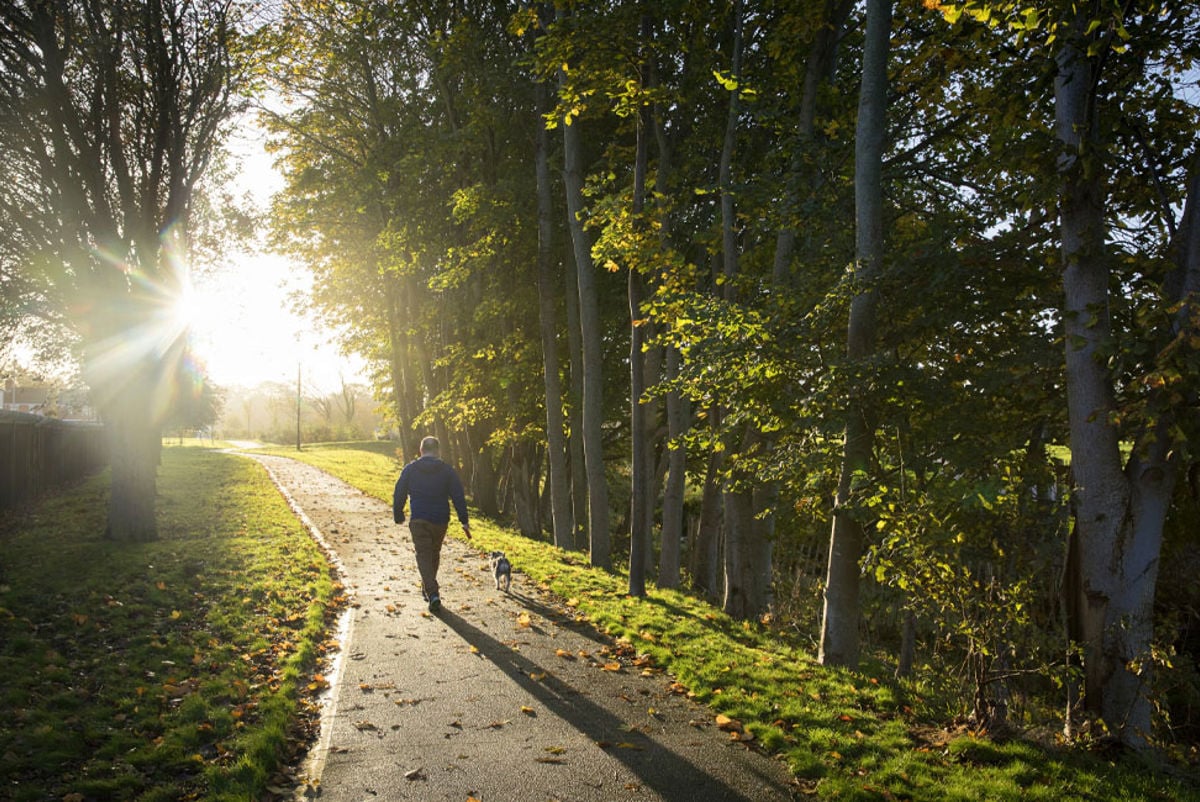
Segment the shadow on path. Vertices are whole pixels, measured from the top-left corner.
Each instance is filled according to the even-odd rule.
[[[747,795],[730,786],[718,776],[693,763],[635,728],[630,728],[622,718],[586,698],[586,693],[557,678],[551,669],[532,660],[499,641],[451,611],[443,610],[438,616],[446,625],[552,713],[560,718],[623,764],[646,786],[653,789],[665,799],[692,802],[752,802],[771,797],[771,793]],[[790,798],[788,791],[778,786],[775,779],[755,772],[765,791],[771,789],[782,798]]]

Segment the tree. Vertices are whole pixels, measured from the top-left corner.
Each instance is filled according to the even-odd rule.
[[[176,374],[173,380],[176,389],[171,407],[164,421],[164,429],[175,429],[182,441],[185,431],[206,429],[216,424],[222,414],[226,398],[226,392],[212,383],[208,375],[206,365],[188,349],[176,365]]]
[[[558,341],[558,301],[562,292],[558,286],[557,276],[561,269],[561,262],[556,256],[554,240],[556,210],[550,172],[550,136],[542,116],[551,112],[547,80],[536,80],[535,92],[536,131],[534,161],[537,197],[539,331],[541,339],[545,393],[546,430],[553,539],[559,548],[570,549],[575,547],[575,524],[571,506],[571,483],[568,471],[567,445]],[[549,12],[542,12],[534,18],[539,30],[546,23]]]
[[[874,285],[883,272],[884,237],[882,166],[886,127],[887,95],[887,71],[892,14],[890,0],[868,0],[866,42],[864,50],[856,141],[855,180],[856,253],[854,275],[856,293],[851,304],[847,338],[847,354],[853,365],[867,360],[875,347],[877,291]],[[860,476],[869,471],[873,440],[873,425],[867,405],[853,396],[848,403],[842,465],[838,486],[829,553],[819,659],[823,664],[855,666],[858,660],[859,604],[858,600],[859,564],[864,548],[862,525],[852,507],[854,487]]]
[[[221,126],[233,115],[248,66],[237,51],[246,8],[227,2],[73,0],[54,4],[28,1],[6,3],[0,13],[0,75],[0,135],[20,183],[1,188],[4,221],[23,230],[21,260],[49,312],[71,326],[79,338],[82,364],[111,437],[112,483],[107,532],[115,540],[143,540],[155,538],[155,483],[161,431],[185,331],[168,312],[188,279],[189,225],[195,195],[220,138]]]
[[[1163,529],[1188,439],[1179,417],[1195,390],[1183,377],[1194,374],[1195,348],[1183,345],[1195,331],[1194,297],[1197,292],[1194,167],[1172,189],[1163,179],[1184,164],[1194,164],[1194,125],[1181,143],[1173,129],[1179,119],[1167,77],[1196,58],[1196,20],[1183,11],[1139,3],[1063,7],[1056,4],[970,3],[941,7],[948,20],[971,19],[1015,31],[1016,42],[1044,49],[1052,64],[1062,299],[1059,316],[1064,340],[1074,525],[1067,596],[1072,636],[1082,645],[1085,675],[1084,703],[1122,743],[1138,749],[1150,743],[1152,709],[1148,681],[1152,676],[1153,605]],[[1165,218],[1164,228],[1174,233],[1166,247],[1145,236],[1130,247],[1111,237],[1121,217]],[[1108,161],[1128,146],[1116,133],[1129,130],[1133,164],[1145,166],[1158,197],[1145,197],[1145,182],[1126,183]],[[1182,223],[1173,220],[1184,188],[1188,194]],[[1116,281],[1130,289],[1128,302],[1112,294]],[[1193,150],[1189,160],[1165,157],[1184,148]],[[1131,38],[1138,43],[1137,54],[1126,52]],[[1121,443],[1132,445],[1126,457]]]
[[[587,483],[588,535],[590,560],[593,565],[604,568],[611,567],[611,535],[609,529],[609,508],[602,427],[604,420],[602,334],[596,286],[596,268],[591,253],[591,242],[584,228],[583,149],[578,112],[570,111],[575,104],[567,100],[567,111],[563,116],[561,126],[563,141],[563,174],[568,226],[571,238],[578,297],[579,323],[582,334],[582,436]],[[565,68],[559,78],[560,106],[572,91]],[[571,17],[560,10],[557,24],[567,25]]]

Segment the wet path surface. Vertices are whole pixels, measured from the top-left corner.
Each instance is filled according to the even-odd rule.
[[[308,793],[324,800],[439,800],[491,802],[607,802],[612,800],[759,801],[791,799],[794,787],[783,765],[731,739],[714,726],[712,712],[668,690],[671,679],[660,672],[648,675],[591,630],[578,624],[516,569],[511,596],[495,590],[485,556],[458,539],[446,538],[439,577],[445,607],[436,617],[425,610],[407,528],[393,524],[389,507],[313,467],[284,458],[258,456],[300,515],[335,555],[352,601],[345,625],[343,650],[329,678],[334,686],[321,725],[321,739],[301,773],[311,783]]]

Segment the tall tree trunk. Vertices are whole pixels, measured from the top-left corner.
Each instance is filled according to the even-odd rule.
[[[541,533],[537,518],[537,492],[532,478],[535,449],[533,444],[525,442],[514,445],[511,449],[511,458],[508,470],[512,495],[513,511],[520,534],[531,539],[540,539]]]
[[[156,518],[156,480],[161,448],[161,430],[155,421],[161,418],[153,409],[156,392],[160,387],[159,367],[144,359],[133,366],[126,381],[104,405],[103,416],[109,441],[111,468],[111,486],[106,535],[110,539],[123,542],[149,542],[158,537]]]
[[[805,77],[802,89],[796,139],[784,202],[785,212],[793,218],[785,221],[777,235],[776,248],[773,266],[773,283],[778,287],[786,287],[791,281],[791,264],[797,239],[796,221],[799,217],[800,188],[806,185],[811,193],[815,193],[823,180],[824,171],[817,169],[818,159],[813,147],[816,140],[816,118],[821,89],[834,77],[838,47],[854,0],[825,0],[820,24],[815,32],[805,67]]]
[[[847,340],[847,355],[851,364],[862,364],[874,349],[876,334],[876,291],[873,284],[882,271],[884,237],[882,163],[886,127],[887,69],[892,11],[891,0],[868,0],[865,42],[856,139],[855,201],[856,209],[856,248],[855,279],[861,285],[851,304]],[[861,396],[849,398],[843,458],[836,498],[827,571],[819,660],[826,665],[857,666],[859,655],[859,564],[864,544],[864,533],[852,507],[855,476],[869,469],[873,444],[873,428],[868,419],[869,412]]]
[[[750,488],[754,478],[737,468],[736,460],[730,460],[731,472],[724,495],[725,540],[724,558],[725,590],[723,608],[729,614],[742,619],[753,618],[765,611],[770,598],[771,550],[768,542],[770,525],[756,519],[755,494]],[[742,0],[735,0],[732,10],[733,22],[731,77],[739,85],[729,92],[729,106],[719,167],[719,180],[721,197],[722,260],[726,301],[736,301],[735,278],[739,271],[740,253],[733,186],[733,164],[740,113],[741,72],[744,14]],[[748,426],[737,437],[741,442],[730,445],[745,452],[763,447],[763,440]]]
[[[563,410],[557,339],[558,333],[555,271],[557,264],[553,243],[553,203],[548,160],[549,134],[540,116],[549,105],[545,83],[536,84],[537,133],[535,147],[535,167],[538,209],[538,286],[540,331],[543,357],[547,440],[553,540],[556,546],[566,549],[572,548],[574,539]]]
[[[653,477],[646,408],[642,401],[646,390],[645,332],[642,324],[643,278],[637,265],[628,270],[628,299],[630,319],[631,484],[629,594],[636,597],[646,596],[647,554],[651,546],[650,529],[652,511],[650,493]],[[642,105],[637,116],[635,159],[631,216],[635,230],[641,230],[645,204],[648,142],[650,131],[649,106]],[[644,13],[641,20],[642,50],[648,49],[649,19]]]
[[[609,527],[608,492],[606,483],[602,428],[604,418],[602,368],[602,323],[599,312],[594,264],[591,255],[591,246],[583,226],[583,204],[582,145],[579,132],[579,120],[568,124],[563,120],[564,173],[569,229],[571,233],[576,269],[583,357],[583,442],[588,491],[588,528],[590,560],[592,565],[607,569],[611,567],[611,545]]]
[[[1075,522],[1074,597],[1067,606],[1076,614],[1072,629],[1082,641],[1084,664],[1084,707],[1099,716],[1125,746],[1145,748],[1151,735],[1150,649],[1153,632],[1153,603],[1165,520],[1178,473],[1177,455],[1170,433],[1174,418],[1170,404],[1162,403],[1154,421],[1140,437],[1124,467],[1115,415],[1114,379],[1102,355],[1112,334],[1108,292],[1111,278],[1105,247],[1105,188],[1099,160],[1104,147],[1096,127],[1096,60],[1087,57],[1089,14],[1081,12],[1058,54],[1055,87],[1056,133],[1062,145],[1059,166],[1064,303],[1062,312],[1067,378],[1067,396],[1073,481],[1072,500]],[[1174,243],[1176,268],[1163,287],[1176,301],[1200,290],[1200,177],[1191,175],[1184,219]],[[1187,336],[1185,317],[1176,317],[1172,337]]]
[[[713,600],[720,599],[723,595],[722,575],[719,571],[722,540],[722,500],[720,475],[723,469],[725,452],[714,449],[709,455],[702,492],[700,519],[692,558],[695,589],[701,592],[708,598]],[[714,404],[709,411],[710,425],[715,429],[719,427],[719,408]]]
[[[397,427],[402,449],[408,446],[412,433],[412,418],[409,402],[410,396],[406,371],[408,363],[403,317],[399,298],[400,288],[397,281],[387,281],[387,298],[388,330],[390,349],[389,360],[393,398],[393,413],[396,417]]]
[[[681,439],[689,426],[690,406],[678,388],[671,388],[666,394],[667,458],[667,475],[661,503],[661,543],[657,585],[661,588],[678,588],[681,582],[682,550],[685,523],[684,508],[686,484],[687,450]],[[667,129],[665,104],[655,103],[652,118],[658,154],[655,182],[655,195],[664,200],[670,196],[673,146]],[[665,378],[669,381],[677,380],[681,367],[681,354],[677,348],[669,346],[659,359],[665,363]],[[660,245],[665,253],[671,248],[672,222],[668,204],[663,202],[659,214]],[[652,86],[658,87],[657,62],[652,58],[649,65]]]
[[[687,428],[688,413],[686,403],[678,391],[672,389],[666,398],[668,434],[668,472],[662,503],[661,551],[657,586],[665,588],[678,588],[680,583],[681,561],[681,544],[683,536],[686,457],[686,449],[680,441]],[[677,378],[680,367],[680,355],[678,350],[672,347],[667,352],[666,376],[669,381]]]
[[[587,481],[583,443],[583,379],[582,334],[579,321],[579,298],[577,286],[577,273],[572,262],[571,266],[564,271],[566,291],[565,298],[569,356],[568,419],[569,430],[568,445],[572,514],[573,548],[580,551],[588,550],[587,528],[588,512]]]

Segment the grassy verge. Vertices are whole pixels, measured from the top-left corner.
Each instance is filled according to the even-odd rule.
[[[306,718],[309,691],[322,680],[313,675],[340,592],[321,553],[304,532],[262,470],[247,459],[198,448],[166,448],[159,476],[159,541],[143,544],[118,544],[102,539],[108,495],[106,474],[52,497],[0,529],[0,709],[0,798],[19,800],[240,800],[265,798],[272,773],[288,762],[292,743],[305,735],[296,728]]]
[[[1174,777],[1136,760],[1113,760],[1081,750],[1058,749],[1015,738],[1002,742],[942,731],[921,716],[925,709],[940,709],[909,686],[897,684],[881,666],[852,672],[818,666],[810,654],[767,627],[735,621],[701,600],[673,591],[651,590],[644,600],[627,597],[627,577],[591,569],[583,555],[561,551],[485,521],[472,521],[475,548],[505,550],[517,568],[554,595],[578,618],[614,638],[615,650],[643,656],[673,677],[672,690],[687,694],[740,723],[760,746],[784,758],[806,792],[823,799],[944,801],[1021,800],[1200,800],[1200,791],[1188,778]],[[398,467],[392,443],[346,443],[273,450],[323,468],[373,496],[389,502]]]

